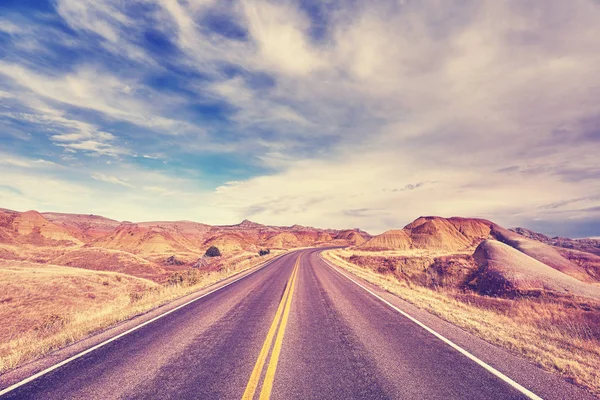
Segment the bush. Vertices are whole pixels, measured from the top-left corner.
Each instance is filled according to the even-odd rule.
[[[210,246],[206,251],[205,256],[210,257],[217,257],[221,256],[221,253],[219,249],[215,246]]]
[[[179,266],[185,264],[183,261],[179,260],[173,255],[166,259],[164,263],[167,265],[171,266],[176,265],[174,266]]]
[[[197,270],[189,270],[187,271],[183,271],[172,273],[167,280],[167,284],[173,286],[191,286],[195,285],[200,282],[202,277],[200,272]]]
[[[258,254],[260,255],[258,256],[262,256],[270,254],[270,249],[261,249]]]

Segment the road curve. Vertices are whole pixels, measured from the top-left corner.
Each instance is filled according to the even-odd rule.
[[[2,399],[227,399],[254,398],[295,399],[516,399],[527,398],[524,394],[445,343],[327,265],[318,256],[319,249],[307,249],[287,254],[254,273],[73,361],[4,395]],[[503,373],[544,398],[592,398],[586,392],[522,361],[514,361],[514,370],[507,366]],[[490,345],[481,353],[492,360],[515,358]],[[458,333],[468,343],[477,341],[466,333]]]

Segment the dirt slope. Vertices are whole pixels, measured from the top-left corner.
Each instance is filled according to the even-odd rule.
[[[256,250],[256,246],[252,244],[247,241],[240,235],[233,233],[221,233],[223,234],[218,234],[207,240],[204,244],[203,249],[206,249],[211,246],[215,246],[223,253],[227,253],[236,251],[249,250]]]
[[[498,240],[514,248],[538,261],[566,274],[583,281],[593,282],[595,280],[585,269],[561,255],[557,248],[523,236],[496,225],[492,229],[492,236]]]
[[[56,225],[64,227],[71,235],[86,243],[98,238],[105,236],[113,232],[121,223],[115,220],[96,215],[57,213],[52,213],[49,212],[40,214],[45,218]]]
[[[346,231],[341,231],[336,237],[336,239],[340,239],[347,240],[354,246],[358,246],[366,242],[366,239],[356,231],[354,230],[344,230]]]
[[[14,214],[6,213],[2,219],[4,231],[3,235],[12,241],[19,243],[28,243],[50,245],[50,244],[65,245],[69,244],[74,245],[79,245],[83,243],[71,234],[65,227],[55,224],[46,219],[38,211],[28,211],[26,212]]]
[[[476,287],[482,293],[494,295],[527,294],[534,294],[547,292],[556,294],[588,297],[600,299],[600,287],[581,282],[575,278],[549,266],[506,244],[493,240],[486,240],[479,245],[474,254],[475,259],[479,266],[478,274],[476,280]]]
[[[372,238],[361,245],[360,247],[367,250],[386,250],[390,249],[399,250],[407,250],[411,248],[412,240],[408,232],[404,230],[390,230]]]
[[[69,321],[71,314],[78,312],[97,312],[110,304],[130,302],[129,293],[141,292],[158,285],[150,281],[123,274],[87,270],[47,264],[40,264],[22,261],[12,261],[0,260],[0,331],[0,343],[8,343],[15,333],[22,334],[37,330],[58,330]]]
[[[196,245],[187,238],[179,231],[169,227],[141,224],[130,224],[124,223],[119,226],[116,231],[105,237],[99,239],[91,243],[92,246],[127,251],[136,254],[143,254],[188,251],[198,250]]]
[[[551,238],[543,234],[521,227],[518,227],[510,230],[528,238],[536,240],[548,245],[590,253],[600,256],[600,238],[587,238],[575,239],[559,237],[553,237]]]
[[[156,264],[130,253],[122,251],[99,248],[81,248],[66,251],[64,254],[50,261],[50,264],[81,268],[85,269],[117,272],[126,274],[155,281],[163,281],[168,275],[166,271]]]
[[[265,246],[269,248],[275,248],[279,249],[288,248],[300,247],[300,242],[296,236],[292,233],[288,232],[282,232],[271,237],[265,242]]]
[[[486,220],[454,217],[450,218],[434,217],[420,217],[400,230],[391,230],[374,237],[361,245],[361,248],[376,250],[396,250],[423,249],[452,252],[473,249],[490,234],[492,223]]]

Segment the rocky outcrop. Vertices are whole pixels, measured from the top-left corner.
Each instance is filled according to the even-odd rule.
[[[489,236],[493,223],[486,220],[454,217],[450,218],[432,217],[420,217],[400,230],[391,230],[374,237],[360,246],[367,250],[398,250],[421,249],[450,252],[455,252],[473,249]]]

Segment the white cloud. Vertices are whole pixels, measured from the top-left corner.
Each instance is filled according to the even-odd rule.
[[[15,35],[24,33],[28,32],[28,30],[22,26],[18,25],[7,20],[2,19],[1,21],[0,19],[0,31],[3,32],[7,33],[11,35]]]
[[[94,173],[91,177],[96,180],[104,182],[122,186],[130,188],[134,188],[134,186],[127,182],[116,177],[103,174],[104,173]]]
[[[57,167],[61,166],[51,161],[46,160],[42,159],[34,159],[23,157],[18,156],[7,153],[0,153],[0,164],[15,167],[26,168]]]
[[[122,81],[115,76],[88,66],[79,67],[75,72],[60,76],[48,76],[40,74],[16,64],[0,62],[0,73],[8,77],[19,85],[44,99],[57,101],[72,106],[87,108],[100,112],[113,119],[127,121],[142,126],[152,128],[167,134],[177,134],[187,127],[187,123],[162,117],[151,103],[142,97],[137,97],[130,94],[131,82]],[[175,99],[163,96],[165,101],[172,101],[176,103]],[[124,88],[130,88],[128,92]]]
[[[42,159],[39,159],[33,162],[37,163],[35,164],[46,166],[60,166],[54,162]]]
[[[55,109],[40,101],[35,100],[29,102],[28,106],[33,107],[33,113],[8,113],[5,115],[37,125],[50,133],[50,140],[67,151],[84,151],[89,154],[104,155],[113,156],[130,154],[130,151],[113,143],[117,137],[109,133],[101,131],[99,127],[79,120],[66,117],[60,111]]]
[[[307,37],[309,23],[308,19],[299,12],[297,8],[289,4],[260,1],[243,1],[243,5],[250,32],[258,48],[257,63],[265,68],[292,75],[306,75],[327,67],[326,53],[321,53],[311,45]]]
[[[128,152],[105,143],[92,140],[83,140],[85,141],[66,143],[68,144],[59,144],[57,145],[63,147],[68,150],[77,150],[100,155],[106,155],[113,156],[121,154],[128,154]]]
[[[30,162],[20,159],[14,158],[10,156],[3,156],[5,157],[0,157],[0,163],[6,165],[16,166],[19,167],[28,168],[32,166]]]
[[[265,99],[259,94],[248,88],[242,78],[236,77],[228,80],[219,82],[211,86],[210,90],[229,102],[239,108],[239,112],[234,116],[238,121],[244,125],[263,124],[272,124],[286,123],[298,125],[305,127],[311,123],[288,106],[276,103],[269,99]]]
[[[591,193],[600,196],[600,191],[562,179],[556,175],[520,173],[509,175],[484,169],[467,171],[459,169],[447,169],[443,167],[422,169],[414,159],[399,159],[391,152],[364,154],[350,153],[344,158],[327,161],[298,161],[281,174],[259,177],[218,187],[215,192],[214,206],[230,209],[233,214],[242,217],[250,217],[265,223],[288,225],[292,221],[315,226],[342,228],[352,226],[358,226],[378,233],[391,227],[400,227],[421,215],[466,216],[489,218],[511,226],[524,217],[541,217],[548,213],[540,207],[562,200],[566,192],[574,196],[585,196]],[[586,207],[600,206],[600,197],[586,201]],[[567,204],[559,208],[564,211],[577,210],[578,204]],[[369,213],[351,215],[345,210],[368,209]],[[392,187],[413,187],[413,190],[388,190]],[[414,182],[429,182],[417,187]]]

